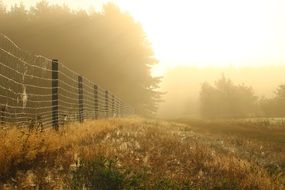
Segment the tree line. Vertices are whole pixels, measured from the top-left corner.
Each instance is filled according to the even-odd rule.
[[[237,118],[260,117],[285,117],[285,84],[281,84],[276,90],[273,97],[269,98],[261,97],[256,96],[252,87],[248,86],[244,84],[234,84],[230,78],[226,78],[223,74],[221,78],[220,78],[212,85],[206,82],[202,84],[200,92],[200,112],[203,117],[208,118]]]
[[[64,5],[50,5],[44,1],[38,3],[33,7],[28,10],[26,10],[23,4],[14,6],[8,10],[0,0],[0,32],[6,35],[19,45],[23,49],[51,58],[56,58],[72,69],[94,81],[101,86],[112,91],[126,102],[135,107],[136,113],[151,116],[156,112],[161,93],[158,90],[160,78],[152,77],[151,72],[152,66],[158,63],[155,57],[149,41],[141,25],[137,22],[128,14],[121,11],[115,4],[108,4],[104,5],[101,11],[96,11],[86,12],[85,10],[75,11]]]

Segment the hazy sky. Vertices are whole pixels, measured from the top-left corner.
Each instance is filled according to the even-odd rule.
[[[162,72],[166,69],[177,66],[194,65],[199,66],[212,65],[216,66],[233,65],[237,66],[267,64],[285,64],[285,0],[190,0],[112,0],[123,9],[129,12],[142,24],[155,51],[156,56],[160,61],[160,65],[154,70],[158,73]],[[99,7],[101,3],[108,2],[108,0],[50,0],[51,3],[64,3],[68,4],[74,8],[87,8],[91,6]],[[22,0],[26,6],[33,4],[38,0]],[[21,0],[4,0],[4,2],[9,3],[21,2]]]

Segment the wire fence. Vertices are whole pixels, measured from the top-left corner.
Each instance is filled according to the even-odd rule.
[[[102,88],[85,77],[80,75],[58,61],[49,59],[42,56],[34,55],[20,48],[5,35],[0,34],[0,120],[2,124],[7,123],[12,123],[21,126],[50,126],[57,127],[68,122],[82,122],[89,119],[94,119],[112,117],[122,117],[134,114],[134,109],[118,97],[111,92]]]

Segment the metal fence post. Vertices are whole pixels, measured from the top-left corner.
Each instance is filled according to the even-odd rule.
[[[115,98],[115,112],[117,118],[118,116],[118,101],[116,96]]]
[[[4,107],[1,107],[1,117],[0,115],[1,119],[1,125],[4,125],[5,124],[5,120],[6,114],[5,115],[6,111],[6,106],[2,106]]]
[[[52,125],[55,130],[58,130],[59,126],[59,106],[58,97],[59,99],[58,90],[59,83],[58,65],[58,60],[54,59],[53,61],[52,59]]]
[[[116,116],[115,115],[115,99],[113,94],[112,96],[112,117]]]
[[[79,121],[81,124],[84,120],[84,115],[83,111],[84,113],[83,100],[83,78],[82,76],[78,76],[78,95],[79,111]]]
[[[121,109],[121,100],[119,100],[118,103],[118,114],[120,118],[122,116]]]
[[[108,117],[109,107],[109,99],[108,101],[109,97],[109,93],[107,89],[105,92],[105,116]]]
[[[94,111],[95,119],[98,119],[98,86],[96,85],[94,85]]]

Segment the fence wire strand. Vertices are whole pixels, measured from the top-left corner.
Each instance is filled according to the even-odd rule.
[[[63,124],[67,122],[72,122],[102,118],[111,117],[120,117],[134,114],[134,109],[111,92],[101,87],[85,77],[74,71],[65,65],[59,62],[57,71],[53,70],[52,63],[53,60],[39,55],[35,55],[23,50],[5,35],[0,34],[0,120],[1,124],[10,123],[21,126],[41,125],[45,127],[51,126],[55,123]],[[51,78],[54,71],[58,76],[58,86],[54,88],[52,83],[55,79]],[[53,100],[53,90],[56,88],[58,95],[58,99]],[[58,117],[53,117],[55,107],[58,109],[56,113]],[[82,81],[81,87],[79,84],[79,77]]]

